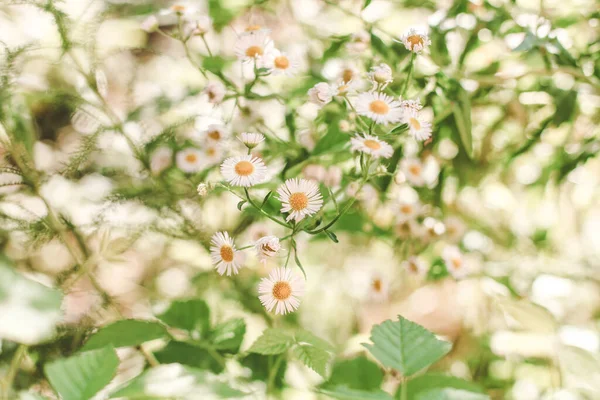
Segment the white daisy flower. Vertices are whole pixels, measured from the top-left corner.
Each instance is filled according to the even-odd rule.
[[[224,161],[221,166],[221,173],[229,183],[235,186],[249,187],[254,185],[263,181],[267,172],[267,168],[261,159],[252,155],[242,155],[244,156],[230,157]]]
[[[422,229],[419,225],[414,219],[397,222],[394,226],[394,231],[400,239],[405,239],[416,236],[420,236]]]
[[[377,137],[369,135],[365,135],[364,137],[358,136],[351,138],[351,147],[352,151],[359,151],[370,155],[375,158],[390,158],[393,154],[393,150],[392,146],[385,142],[378,139]]]
[[[203,137],[208,141],[217,142],[221,142],[225,140],[229,135],[229,133],[224,125],[220,124],[210,124],[203,133]]]
[[[421,210],[421,205],[418,201],[414,202],[411,201],[401,200],[398,204],[396,220],[399,222],[407,221],[408,220],[415,219],[419,214]]]
[[[411,256],[409,259],[403,262],[403,266],[410,274],[415,275],[422,277],[426,275],[428,271],[428,267],[425,261],[421,258],[417,256]]]
[[[150,169],[153,174],[157,175],[167,168],[172,165],[173,150],[168,147],[164,146],[156,149],[152,154],[150,161]]]
[[[423,107],[419,99],[414,100],[410,99],[406,99],[408,100],[402,100],[401,102],[401,106],[405,112],[408,111],[420,111]]]
[[[408,109],[404,113],[404,119],[406,124],[407,122],[409,129],[409,133],[415,140],[422,141],[426,140],[430,138],[432,133],[432,124],[428,121],[425,120],[419,112],[412,109]]]
[[[276,236],[265,236],[257,240],[255,244],[255,248],[257,252],[258,257],[261,262],[266,263],[267,259],[275,256],[281,248],[279,240]]]
[[[433,239],[437,238],[445,233],[446,229],[444,223],[432,217],[426,217],[423,222],[423,232],[422,230],[423,239],[427,241]]]
[[[193,173],[202,170],[205,165],[203,161],[203,156],[202,152],[198,149],[192,147],[188,147],[180,151],[176,155],[176,163],[178,168],[187,173]]]
[[[202,92],[207,95],[210,103],[216,104],[220,103],[223,99],[225,95],[226,89],[223,83],[219,81],[209,81]]]
[[[424,50],[427,50],[430,45],[431,45],[431,41],[426,33],[422,33],[414,29],[410,29],[406,34],[401,37],[401,40],[407,50],[411,51],[415,53],[419,53]]]
[[[293,219],[298,222],[308,216],[315,214],[322,207],[323,201],[317,183],[313,181],[304,179],[295,179],[287,179],[284,184],[279,187],[277,191],[279,198],[282,203],[281,213],[290,213],[285,221]]]
[[[353,80],[347,81],[340,80],[339,82],[330,86],[333,95],[338,96],[345,96],[349,94],[355,93],[358,89],[361,84],[357,81]]]
[[[446,246],[442,252],[442,258],[446,266],[448,271],[454,278],[458,279],[466,276],[469,272],[465,262],[464,257],[461,251],[455,246]]]
[[[405,177],[408,182],[415,186],[423,186],[425,183],[423,163],[419,159],[415,158],[403,158],[400,164],[400,168]]]
[[[459,217],[451,216],[445,219],[444,223],[446,227],[446,232],[447,236],[451,241],[455,242],[459,242],[463,237],[467,229],[465,224]]]
[[[264,134],[256,133],[243,132],[238,138],[248,149],[252,149],[256,147],[265,140]]]
[[[341,168],[337,166],[331,166],[327,169],[327,173],[325,176],[323,180],[324,184],[329,187],[338,187],[341,183],[343,172]]]
[[[350,40],[346,45],[346,47],[350,52],[357,53],[361,53],[365,51],[369,48],[371,40],[370,34],[366,30],[362,30],[353,34]]]
[[[258,32],[263,32],[267,34],[271,34],[271,30],[260,25],[256,24],[252,25],[247,26],[241,34],[242,36],[244,35],[248,35],[255,34]]]
[[[322,182],[325,178],[327,171],[325,167],[321,165],[317,164],[310,164],[305,166],[302,170],[303,175],[306,179],[313,180],[318,182]]]
[[[275,310],[275,314],[284,314],[295,311],[299,307],[300,303],[299,298],[303,296],[305,288],[303,280],[293,273],[290,268],[275,268],[270,274],[268,278],[263,278],[260,283],[258,288],[259,294],[259,298],[264,307],[269,311]]]
[[[203,151],[204,161],[207,166],[210,165],[210,166],[218,164],[223,160],[224,155],[224,151],[222,146],[217,142],[210,141],[204,145]]]
[[[369,300],[376,302],[382,302],[388,299],[389,287],[389,282],[381,273],[377,272],[373,272],[370,280]]]
[[[297,71],[299,67],[299,63],[296,57],[293,57],[287,54],[276,49],[275,48],[263,57],[262,62],[262,66],[269,69],[272,75],[280,75],[293,76]]]
[[[368,74],[369,78],[374,84],[376,86],[381,85],[386,86],[393,81],[392,70],[390,66],[384,63],[382,63],[376,66],[373,66]]]
[[[261,58],[273,50],[273,43],[267,32],[259,30],[257,31],[253,31],[239,37],[235,45],[234,50],[237,57],[244,62],[250,62]]]
[[[212,236],[211,243],[211,249],[210,247],[212,261],[217,271],[220,275],[224,275],[226,273],[229,277],[233,274],[238,274],[240,266],[238,254],[233,239],[229,236],[228,232],[217,232]]]
[[[334,92],[330,85],[325,82],[320,82],[312,87],[312,88],[308,90],[308,95],[311,102],[320,106],[323,106],[331,102]]]
[[[399,102],[386,94],[378,92],[365,92],[357,96],[356,103],[356,110],[359,115],[367,116],[369,118],[380,124],[393,123],[400,121],[402,118],[402,110]]]

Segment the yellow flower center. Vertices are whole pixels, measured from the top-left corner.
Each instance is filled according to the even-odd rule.
[[[376,114],[383,115],[387,114],[389,110],[389,107],[387,103],[381,100],[375,100],[370,103],[369,108],[372,112]]]
[[[405,214],[410,214],[412,211],[412,206],[408,205],[402,205],[400,208],[401,212]]]
[[[243,176],[247,176],[251,175],[254,171],[254,166],[251,162],[247,161],[241,161],[236,164],[234,168],[237,175]]]
[[[421,167],[418,165],[411,165],[408,169],[410,173],[411,173],[414,175],[420,175],[421,173]]]
[[[421,125],[419,121],[416,119],[411,117],[410,119],[409,117],[409,123],[414,130],[419,130],[421,129]]]
[[[416,45],[423,45],[423,38],[419,35],[412,35],[408,37],[407,40],[411,45],[411,47],[414,47]]]
[[[244,30],[247,32],[257,31],[263,28],[259,25],[250,25]]]
[[[177,4],[171,7],[172,10],[176,12],[181,12],[185,11],[185,6]]]
[[[417,273],[418,272],[418,268],[416,264],[413,262],[409,262],[408,267],[409,271],[413,273]]]
[[[219,131],[217,130],[213,130],[208,133],[209,138],[213,139],[214,140],[219,140],[221,137],[221,135]]]
[[[342,78],[345,83],[349,82],[354,76],[354,71],[351,69],[345,69],[342,73]]]
[[[190,153],[185,156],[185,160],[190,163],[194,163],[196,162],[198,158],[196,154]]]
[[[290,63],[288,58],[285,56],[279,56],[274,59],[274,64],[276,68],[281,69],[285,69],[289,68]]]
[[[206,152],[208,156],[212,156],[211,157],[216,155],[217,153],[217,152],[216,148],[210,147],[212,148],[208,148]]]
[[[253,58],[258,56],[262,56],[263,55],[263,51],[262,47],[258,46],[251,46],[246,49],[246,55]]]
[[[381,144],[374,140],[368,139],[363,142],[366,147],[373,150],[378,150],[381,148]]]
[[[453,258],[452,257],[451,261],[455,269],[460,269],[462,266],[462,259],[457,257]]]
[[[223,245],[220,250],[220,255],[222,260],[226,262],[232,262],[234,258],[234,253],[233,248],[227,245]]]
[[[272,294],[275,299],[282,301],[287,299],[291,296],[292,290],[291,286],[288,282],[282,281],[275,283],[272,290]]]
[[[382,288],[382,283],[380,279],[374,279],[372,283],[373,290],[376,292],[381,292]]]
[[[307,195],[301,192],[297,192],[292,194],[289,199],[289,203],[290,205],[293,210],[298,211],[302,210],[306,208],[308,204],[308,199]]]

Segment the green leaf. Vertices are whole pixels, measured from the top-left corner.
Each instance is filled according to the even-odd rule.
[[[100,349],[84,352],[72,357],[55,361],[46,365],[44,368],[45,373],[50,383],[63,400],[88,400],[109,383],[116,374],[119,363],[119,360],[115,351],[112,347],[106,347]]]
[[[372,0],[365,0],[365,1],[362,8],[363,9],[367,8],[370,4],[371,4]]]
[[[269,199],[272,195],[273,191],[269,191],[265,196],[261,204],[261,208],[263,208],[268,201]]]
[[[324,231],[324,232],[333,242],[338,243],[339,243],[339,241],[337,237],[334,233],[327,230]]]
[[[210,312],[208,306],[204,300],[198,299],[188,300],[174,301],[166,312],[157,317],[160,319],[166,324],[172,327],[182,329],[189,332],[198,331],[202,334],[208,332],[210,325]]]
[[[297,344],[292,351],[295,356],[304,364],[316,372],[323,377],[326,378],[327,372],[327,366],[332,358],[334,356],[327,351],[309,344]]]
[[[450,388],[446,388],[440,389],[439,388],[419,393],[415,399],[416,400],[489,400],[490,398],[488,395]]]
[[[202,61],[202,67],[207,70],[213,73],[217,74],[221,74],[227,64],[227,60],[219,56],[215,56],[213,57],[204,57]]]
[[[452,104],[452,110],[458,131],[463,146],[469,158],[473,157],[472,131],[471,120],[471,106],[469,96],[467,92],[463,88],[459,86],[457,93],[458,102]]]
[[[383,380],[383,373],[379,366],[369,360],[364,356],[360,356],[353,359],[340,361],[334,364],[331,376],[327,383],[327,388],[334,386],[346,386],[351,389],[369,391],[379,389]]]
[[[219,373],[225,368],[215,357],[213,354],[206,349],[191,343],[176,341],[171,341],[169,344],[159,351],[154,354],[157,360],[162,364],[173,363],[178,363],[203,369],[210,369],[212,372]]]
[[[243,211],[242,210],[243,205],[246,203],[246,200],[242,200],[237,204],[237,208],[239,211]]]
[[[218,350],[225,350],[237,353],[242,342],[246,331],[246,325],[243,319],[239,318],[237,319],[233,319],[218,325],[214,328],[210,336],[210,341],[214,348]]]
[[[345,386],[340,385],[332,388],[318,389],[318,392],[326,395],[336,399],[345,400],[392,400],[393,398],[390,394],[381,390],[370,391],[366,391],[349,388]]]
[[[256,353],[251,353],[242,359],[241,364],[251,371],[251,380],[257,380],[268,381],[270,373],[269,366],[272,361],[272,356],[258,354]],[[285,372],[287,367],[287,363],[285,359],[281,359],[279,367],[274,378],[274,386],[277,388],[281,388],[285,386],[284,377],[285,379]]]
[[[571,120],[575,113],[576,108],[577,104],[577,98],[578,92],[573,90],[568,91],[563,91],[556,99],[556,111],[554,115],[553,122],[556,126],[560,126],[564,122]]]
[[[406,400],[415,400],[420,393],[436,389],[451,388],[463,391],[478,393],[483,393],[483,389],[476,384],[453,376],[436,373],[428,373],[414,378],[408,381],[407,393],[408,395]],[[396,391],[398,396],[401,392],[401,387]]]
[[[350,141],[350,136],[346,133],[341,132],[337,127],[338,126],[337,121],[333,121],[329,126],[329,130],[317,143],[315,147],[312,152],[312,155],[317,155],[322,153],[331,151],[336,148],[342,146]]]
[[[385,58],[389,57],[388,56],[388,50],[389,48],[378,36],[371,32],[371,44],[373,48]]]
[[[316,347],[326,351],[333,352],[335,349],[331,344],[324,340],[316,336],[310,332],[306,330],[301,329],[295,333],[295,339],[296,343],[305,344],[309,344]]]
[[[264,355],[274,355],[283,353],[292,347],[295,339],[280,329],[271,328],[264,331],[262,335],[255,341],[248,351],[251,353],[256,353]]]
[[[62,300],[62,292],[49,288],[37,282],[30,280],[13,270],[11,261],[4,256],[0,254],[0,310],[0,339],[6,339],[19,343],[30,345],[41,343],[53,337],[55,333],[55,328],[62,318],[61,306]],[[19,324],[15,323],[15,319],[21,318]]]
[[[388,320],[379,325],[374,326],[371,332],[371,340],[374,344],[363,344],[377,360],[387,367],[393,368],[402,373],[403,376],[408,377],[420,371],[436,362],[451,350],[451,344],[437,339],[434,334],[419,325],[399,316],[398,321]]]
[[[136,346],[148,341],[169,337],[169,335],[165,327],[160,323],[151,321],[133,320],[121,320],[103,327],[91,336],[82,348],[83,351],[98,349],[110,345],[115,348],[123,347]]]
[[[322,56],[323,61],[324,61],[332,57],[339,52],[339,51],[344,44],[350,39],[350,35],[346,35],[346,36],[341,37],[336,40],[332,42],[328,49],[323,53],[323,58]]]
[[[397,126],[392,129],[389,133],[390,134],[398,134],[408,130],[408,125],[407,123],[403,123],[403,124]]]

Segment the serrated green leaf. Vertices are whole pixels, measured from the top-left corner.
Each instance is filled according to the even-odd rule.
[[[326,378],[327,372],[327,367],[333,356],[331,353],[321,348],[308,344],[298,344],[292,348],[292,352],[296,358],[298,358],[302,363],[316,372],[324,378]]]
[[[148,341],[169,337],[169,335],[165,327],[160,323],[151,321],[133,320],[121,320],[108,325],[101,328],[88,339],[82,349],[84,351],[92,350],[104,347],[109,345],[115,348],[132,346],[136,346]]]
[[[205,301],[200,299],[188,300],[174,301],[166,312],[157,317],[171,327],[182,329],[188,331],[188,332],[197,331],[201,333],[207,333],[210,327],[210,311]]]
[[[450,351],[452,344],[437,339],[434,334],[419,325],[399,316],[398,321],[388,320],[379,325],[374,326],[371,332],[371,340],[374,344],[363,344],[377,360],[387,367],[396,369],[406,377],[410,376],[433,364]]]
[[[488,400],[491,398],[489,396],[484,394],[471,392],[458,389],[450,388],[437,388],[431,390],[422,392],[418,394],[415,400]]]
[[[264,355],[274,355],[283,353],[289,349],[294,344],[294,338],[280,329],[271,328],[264,331],[262,335],[256,340],[248,351],[251,353],[256,353]]]
[[[209,339],[213,347],[218,350],[227,350],[235,353],[238,352],[246,331],[246,325],[243,319],[239,318],[237,319],[233,319],[218,325],[212,331]]]
[[[296,332],[294,338],[296,343],[303,344],[308,344],[326,351],[333,352],[335,349],[331,344],[324,340],[316,336],[310,332],[302,329]]]
[[[346,386],[341,385],[330,388],[319,389],[318,392],[326,395],[336,399],[345,400],[392,400],[393,398],[390,394],[381,390],[368,391],[353,389]]]
[[[332,369],[332,373],[327,383],[326,389],[335,386],[346,386],[351,389],[369,391],[379,389],[383,380],[383,373],[380,367],[376,364],[368,359],[364,356],[360,356],[353,359],[347,360],[342,360],[335,363]]]
[[[46,365],[44,368],[45,373],[52,386],[63,400],[88,400],[109,383],[115,375],[119,364],[119,360],[115,351],[112,347],[106,347],[100,349],[84,352],[72,357],[55,361]]]

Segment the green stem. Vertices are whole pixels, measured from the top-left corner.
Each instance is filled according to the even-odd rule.
[[[408,398],[408,384],[407,386],[408,381],[407,379],[403,379],[402,385],[401,388],[401,393],[400,400],[407,400]]]
[[[403,88],[401,92],[401,98],[404,99],[409,85],[414,67],[414,62],[416,58],[417,53],[412,53],[408,68],[407,76],[404,82]]]
[[[2,391],[0,394],[3,396],[0,398],[8,400],[9,396],[13,383],[13,382],[20,367],[22,360],[26,353],[27,347],[26,345],[21,344],[17,349],[15,353],[12,358],[10,366],[0,388]]]
[[[278,355],[274,364],[270,370],[269,373],[267,384],[267,392],[270,393],[273,391],[276,377],[282,361],[283,357],[280,355],[279,357]]]
[[[278,224],[285,227],[289,229],[292,229],[289,225],[281,221],[267,213],[252,200],[247,189],[248,188],[244,188],[245,196],[246,194],[246,199],[248,202],[250,204],[255,208],[262,214]]]

